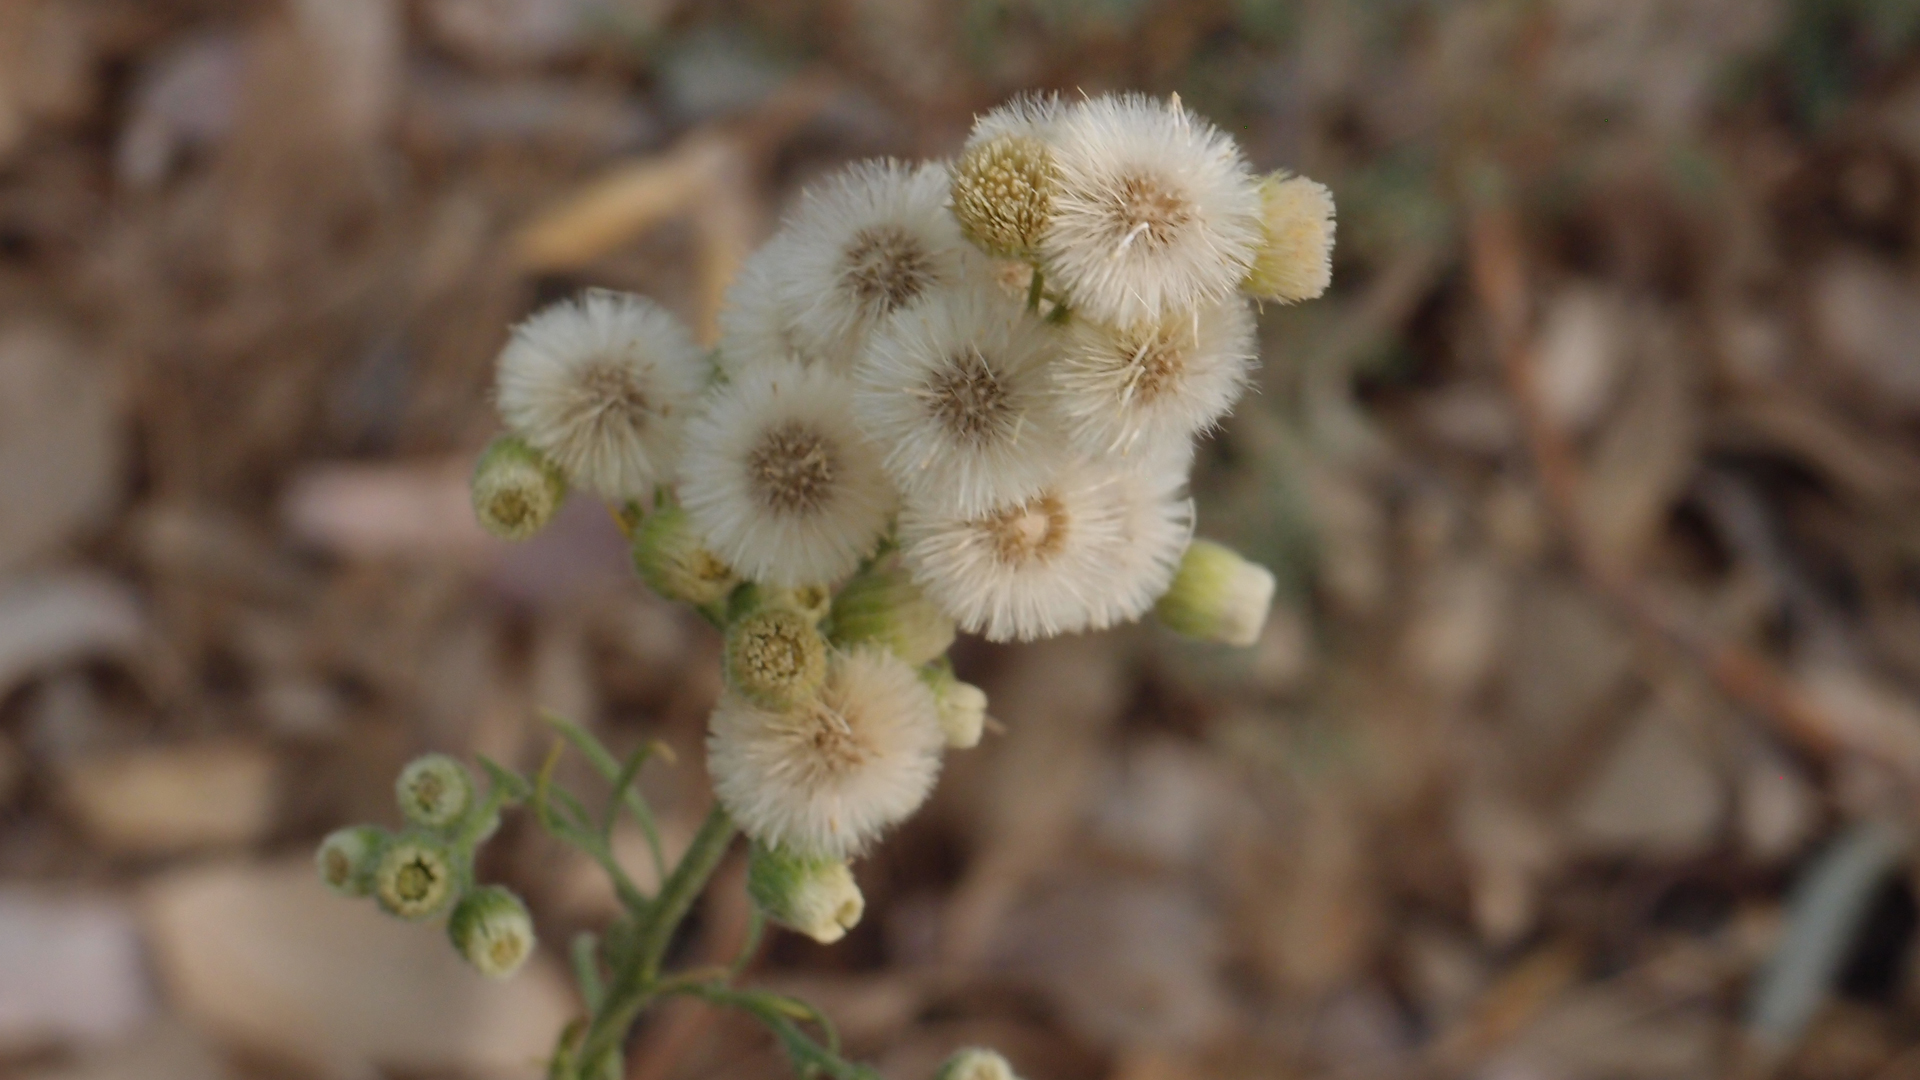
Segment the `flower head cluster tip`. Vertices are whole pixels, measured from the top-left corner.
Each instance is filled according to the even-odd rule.
[[[1304,300],[1326,288],[1334,229],[1326,188],[1291,174],[1256,175],[1233,137],[1172,100],[1125,94],[1078,100],[1026,95],[982,116],[952,163],[860,162],[806,189],[724,298],[717,351],[702,358],[673,317],[644,299],[599,293],[539,312],[517,329],[499,364],[499,405],[514,439],[476,479],[476,507],[503,536],[532,530],[569,487],[613,500],[634,541],[635,567],[659,593],[696,605],[725,631],[725,691],[709,725],[709,766],[721,804],[763,849],[827,866],[859,853],[926,799],[946,750],[974,745],[987,725],[985,694],[955,677],[943,658],[957,630],[1008,642],[1114,627],[1156,610],[1172,628],[1236,645],[1257,636],[1271,597],[1271,576],[1215,544],[1196,545],[1187,483],[1196,441],[1218,424],[1249,386],[1258,357],[1255,302]],[[812,914],[787,920],[830,933]]]

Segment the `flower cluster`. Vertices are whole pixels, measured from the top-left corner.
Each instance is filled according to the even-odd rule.
[[[671,316],[643,298],[596,292],[538,313],[516,329],[498,364],[498,407],[511,432],[483,457],[473,491],[481,520],[514,539],[536,530],[571,487],[614,501],[635,542],[635,564],[654,589],[702,608],[726,632],[726,689],[710,723],[709,764],[719,800],[760,848],[790,869],[852,858],[924,801],[947,749],[979,740],[986,698],[952,676],[942,657],[958,629],[1003,642],[1107,628],[1159,609],[1170,627],[1201,637],[1247,645],[1260,632],[1273,577],[1218,544],[1195,543],[1186,483],[1195,444],[1244,392],[1257,353],[1254,302],[1305,300],[1326,288],[1334,222],[1327,189],[1304,178],[1256,175],[1230,137],[1173,101],[1120,94],[1070,103],[1048,96],[1023,97],[982,117],[954,163],[861,162],[806,190],[775,236],[749,260],[727,297],[717,349],[705,355]],[[836,919],[808,918],[825,935],[843,932]]]
[[[961,630],[1003,642],[1108,628],[1154,612],[1167,628],[1204,640],[1248,646],[1262,633],[1274,576],[1219,543],[1196,539],[1187,485],[1195,446],[1246,390],[1257,354],[1254,304],[1316,297],[1328,286],[1334,207],[1324,186],[1284,174],[1256,176],[1231,138],[1173,101],[1125,94],[1067,103],[1049,95],[1021,98],[982,117],[952,163],[859,163],[810,188],[731,287],[710,352],[656,303],[600,290],[540,311],[516,327],[497,364],[497,406],[508,430],[481,454],[471,485],[476,517],[494,535],[520,541],[540,531],[574,490],[606,499],[631,542],[635,570],[659,594],[694,606],[724,634],[724,689],[709,722],[707,762],[718,805],[671,868],[636,778],[653,744],[620,761],[578,724],[547,718],[615,789],[600,816],[551,783],[553,761],[532,780],[483,759],[490,783],[483,799],[457,761],[429,754],[403,771],[397,793],[407,829],[343,828],[317,854],[324,881],[409,920],[449,913],[448,931],[459,951],[487,974],[509,974],[534,948],[527,909],[507,890],[473,881],[474,856],[506,806],[526,802],[543,829],[591,856],[612,878],[623,912],[604,935],[579,934],[569,951],[589,1016],[563,1033],[548,1072],[561,1080],[617,1077],[627,1028],[656,997],[679,993],[746,1010],[771,1028],[803,1074],[873,1080],[795,1024],[818,1013],[772,992],[734,988],[728,975],[662,972],[676,930],[741,830],[751,839],[747,889],[760,916],[827,943],[846,935],[866,906],[848,863],[925,802],[948,751],[975,746],[988,725],[986,693],[958,679],[945,655]],[[643,829],[661,884],[648,896],[615,859],[609,838],[623,813]],[[969,1048],[941,1068],[943,1080],[1013,1080],[1005,1059]]]
[[[530,916],[521,899],[501,886],[477,886],[473,879],[474,852],[498,827],[500,810],[512,799],[498,784],[484,799],[477,797],[471,775],[458,761],[437,753],[414,759],[396,781],[396,800],[408,827],[398,834],[373,826],[350,826],[328,835],[315,855],[322,882],[344,897],[372,897],[387,913],[416,922],[448,912],[448,933],[457,951],[481,972],[500,979],[511,975],[531,955],[536,941]]]

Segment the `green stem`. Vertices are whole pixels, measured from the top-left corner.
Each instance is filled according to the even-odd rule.
[[[728,851],[735,834],[735,826],[723,808],[716,804],[649,908],[629,967],[615,975],[582,1040],[578,1061],[582,1077],[596,1076],[617,1053],[631,1024],[659,992],[657,978],[662,961],[677,929]]]
[[[1031,312],[1038,313],[1041,300],[1043,296],[1044,276],[1038,265],[1033,265],[1026,303],[1027,309]]]

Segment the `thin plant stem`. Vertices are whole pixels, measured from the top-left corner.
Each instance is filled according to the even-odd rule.
[[[1044,276],[1039,266],[1035,265],[1032,270],[1026,301],[1026,306],[1030,312],[1038,313],[1043,294],[1044,282]]]
[[[634,1020],[660,992],[658,972],[677,929],[725,856],[737,830],[723,807],[715,805],[648,909],[630,960],[615,974],[583,1037],[578,1060],[580,1077],[598,1077],[609,1067]]]

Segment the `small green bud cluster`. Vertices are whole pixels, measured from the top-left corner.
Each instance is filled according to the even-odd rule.
[[[478,800],[473,777],[461,763],[444,754],[428,754],[411,761],[397,778],[395,794],[406,827],[397,833],[366,824],[340,829],[325,838],[316,853],[316,865],[323,882],[340,896],[372,898],[386,913],[415,922],[450,912],[448,931],[458,952],[484,974],[506,978],[531,954],[536,939],[525,906],[510,891],[498,886],[476,887],[472,877],[475,851],[497,829],[500,809],[514,797],[498,788]]]

